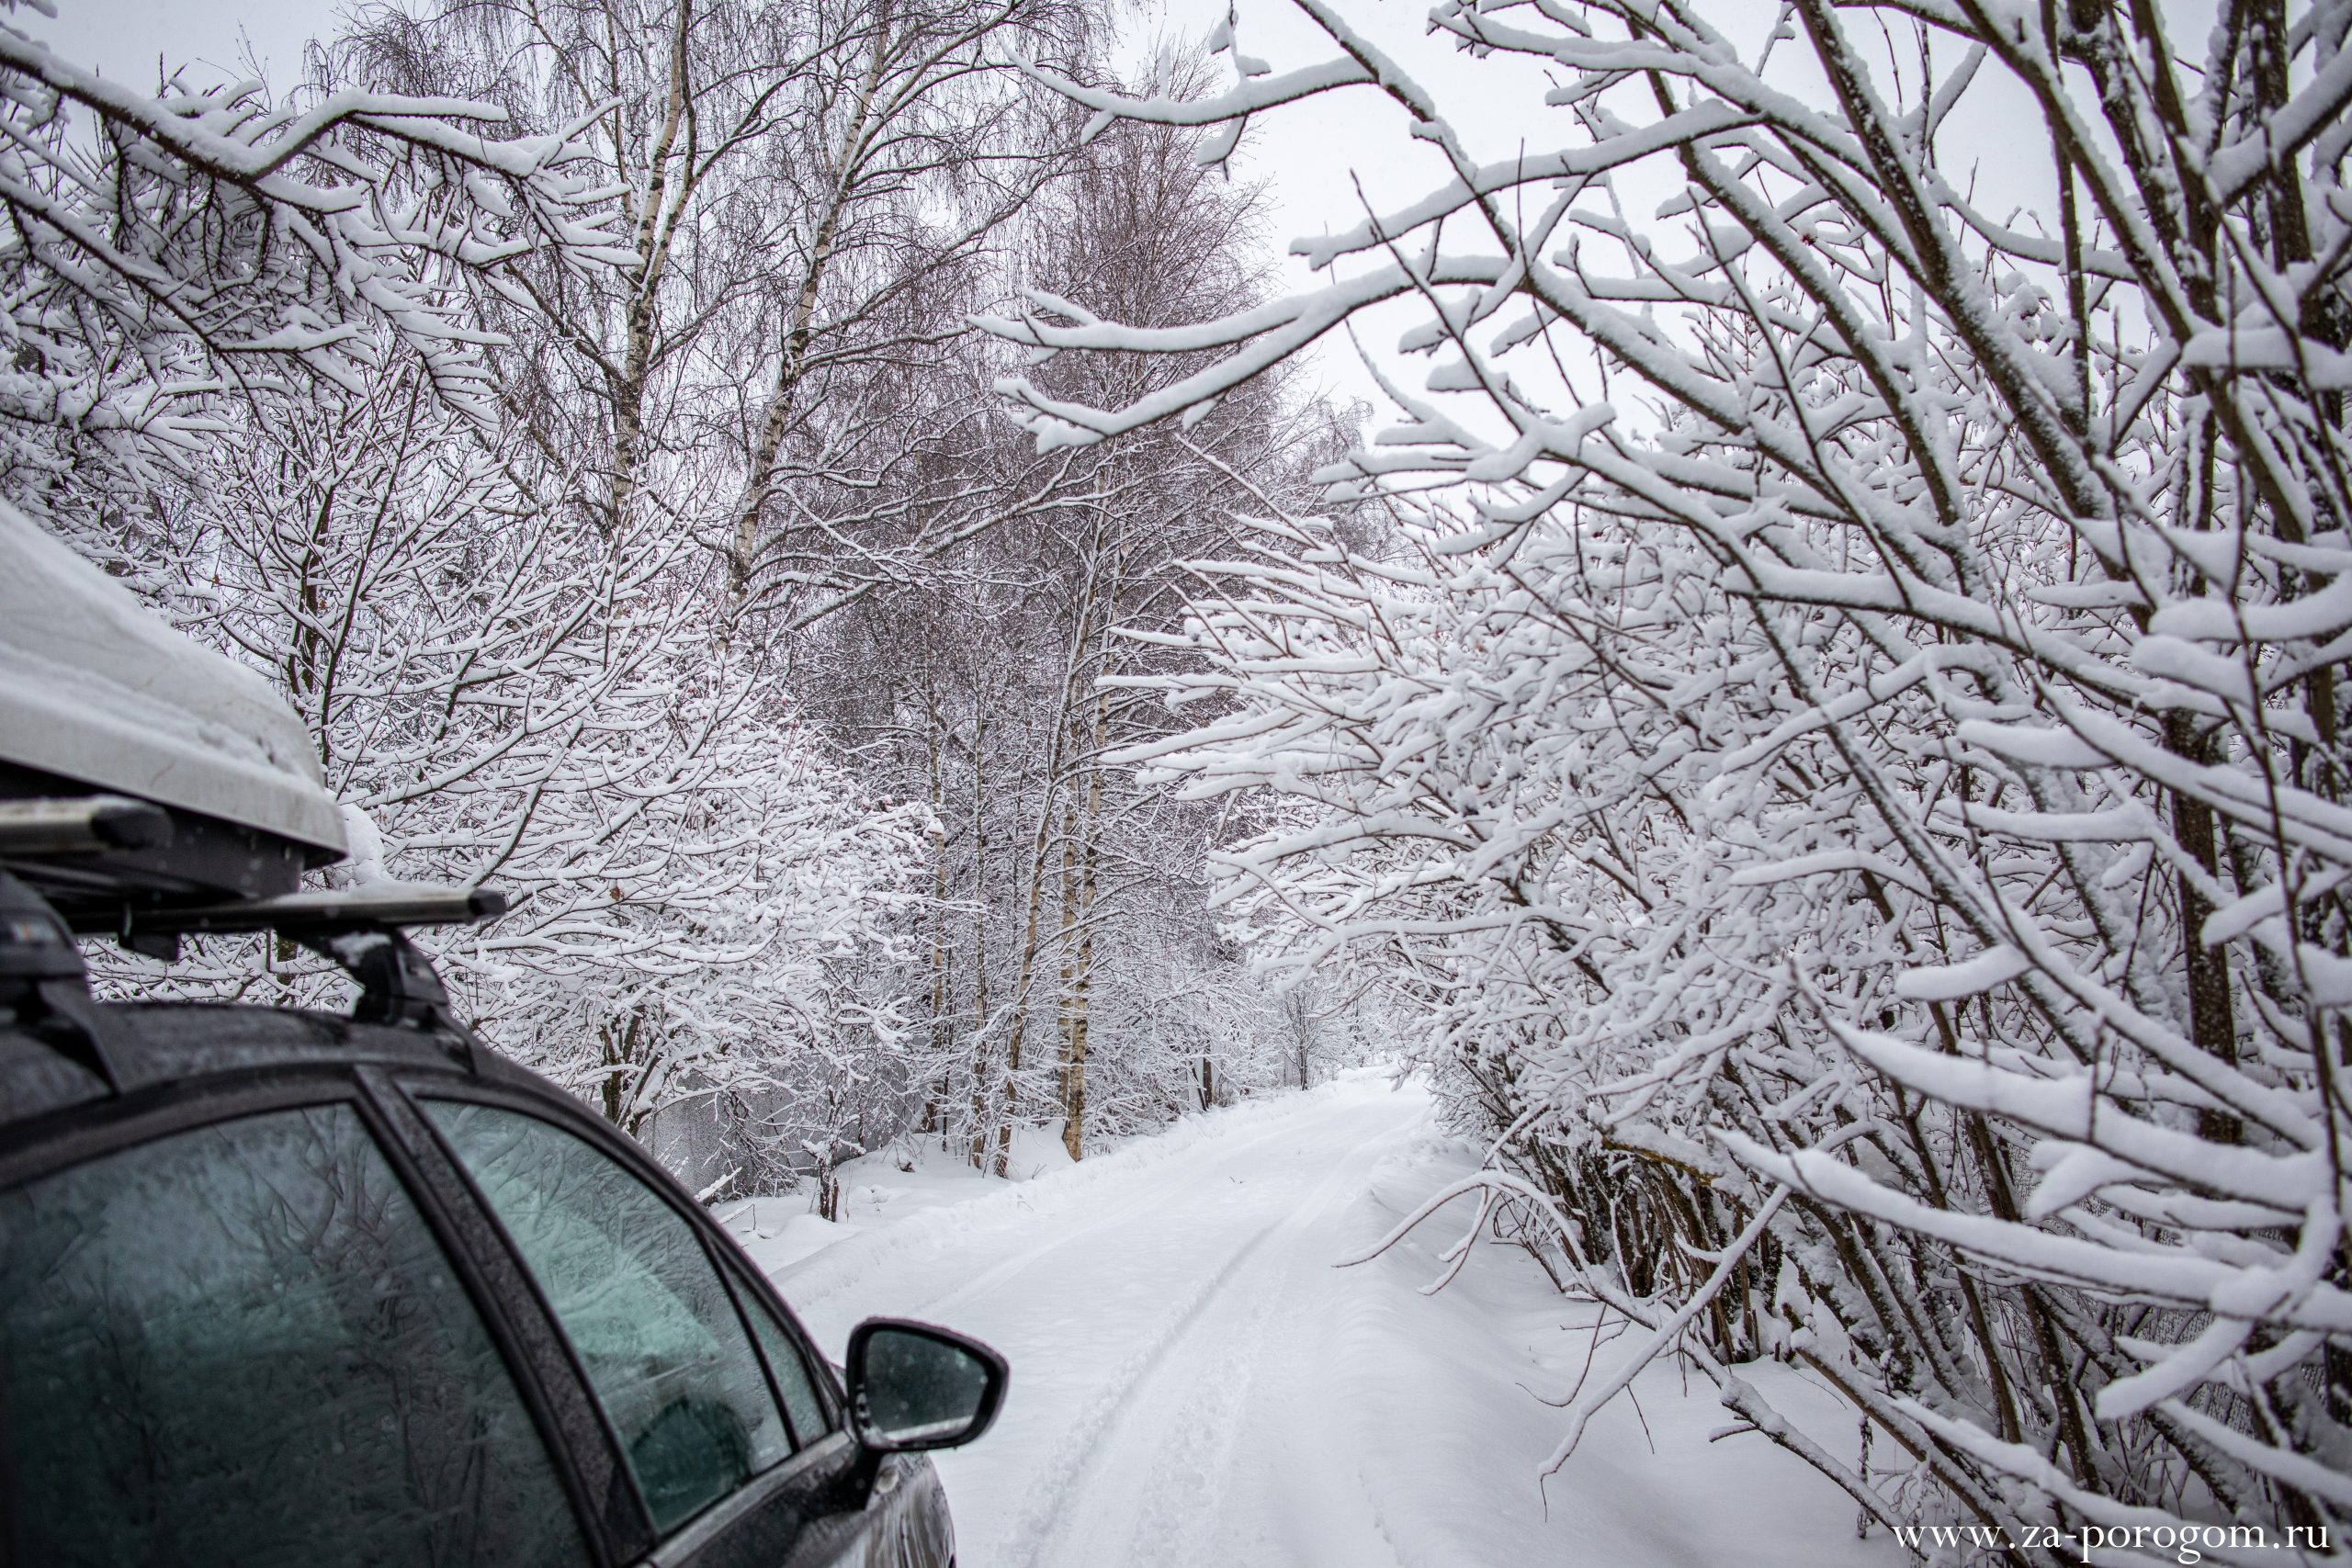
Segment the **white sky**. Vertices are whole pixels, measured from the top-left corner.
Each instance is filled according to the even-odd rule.
[[[325,0],[53,0],[60,16],[52,22],[20,5],[8,19],[69,58],[140,86],[154,83],[158,61],[196,66],[189,78],[197,85],[248,74],[243,60],[248,45],[273,85],[283,86],[299,75],[304,41],[334,28],[338,5]]]
[[[305,42],[333,30],[348,0],[55,0],[59,17],[52,22],[20,6],[9,19],[67,57],[141,86],[155,82],[159,60],[170,70],[185,66],[194,86],[245,76],[253,61],[274,88],[284,89],[300,75]],[[1441,166],[1427,148],[1404,137],[1405,116],[1385,99],[1358,90],[1325,98],[1310,108],[1276,117],[1252,131],[1237,165],[1248,177],[1269,181],[1276,249],[1295,235],[1353,227],[1363,217],[1353,186],[1358,177],[1376,201],[1402,200],[1441,177]],[[1283,68],[1328,55],[1330,47],[1283,0],[1240,0],[1242,46]],[[1145,0],[1141,6],[1121,6],[1136,59],[1148,58],[1152,38],[1202,37],[1223,17],[1227,0]],[[1426,0],[1351,0],[1385,45],[1410,46]],[[1342,344],[1324,358],[1322,377],[1343,395],[1374,398],[1376,387]],[[1314,276],[1294,262],[1284,275],[1295,287],[1308,287]]]
[[[334,29],[346,0],[56,0],[59,17],[52,23],[20,6],[10,19],[68,57],[142,86],[155,80],[159,59],[172,68],[189,66],[189,81],[198,85],[247,74],[250,58],[274,87],[285,88],[300,74],[305,41]],[[1406,137],[1404,112],[1378,95],[1356,89],[1267,118],[1252,129],[1236,165],[1245,177],[1268,181],[1275,248],[1295,236],[1353,227],[1363,218],[1356,186],[1384,206],[1406,199],[1442,178],[1442,165],[1427,146]],[[1331,46],[1283,0],[1238,0],[1241,46],[1283,69],[1329,56]],[[1421,56],[1416,63],[1441,90],[1467,80],[1451,51],[1416,51],[1427,0],[1346,0],[1353,20],[1385,48]],[[1148,0],[1137,6],[1120,6],[1136,59],[1148,58],[1153,38],[1202,37],[1224,17],[1227,0]],[[1320,377],[1342,396],[1376,397],[1376,388],[1343,343],[1321,356]],[[1489,126],[1476,150],[1501,156],[1512,144],[1509,128]],[[1295,288],[1315,281],[1303,265],[1289,261],[1283,277]]]

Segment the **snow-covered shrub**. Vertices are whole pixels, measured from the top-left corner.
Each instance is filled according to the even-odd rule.
[[[1138,752],[1204,794],[1274,790],[1292,809],[1232,860],[1231,907],[1300,963],[1342,957],[1426,1019],[1418,1047],[1495,1149],[1488,1170],[1453,1193],[1540,1228],[1560,1277],[1713,1375],[1728,1408],[1846,1486],[1870,1518],[2171,1528],[2228,1516],[2283,1530],[2352,1520],[2352,753],[2345,740],[2352,473],[2343,392],[2352,6],[2234,4],[2189,61],[2165,6],[1568,4],[1453,3],[1431,14],[1487,94],[1529,94],[1518,128],[1556,127],[1551,146],[1478,164],[1440,92],[1319,7],[1334,57],[1284,74],[1246,59],[1229,93],[1193,103],[1065,89],[1102,113],[1208,125],[1356,85],[1389,94],[1454,175],[1422,201],[1301,247],[1335,275],[1328,288],[1206,325],[1131,327],[1042,316],[997,329],[1038,348],[1229,356],[1110,408],[1012,383],[1046,445],[1081,443],[1202,405],[1352,316],[1400,299],[1426,308],[1403,346],[1435,362],[1402,423],[1331,479],[1398,512],[1394,547],[1362,552],[1315,523],[1270,522],[1176,634],[1207,666],[1153,677],[1198,728]],[[1762,1352],[1799,1356],[1862,1409],[1883,1438],[1867,1477],[1781,1422],[1736,1367]],[[1971,133],[2014,171],[2028,144],[2051,161],[2012,211],[1973,199]],[[1645,1357],[1581,1393],[1555,1463]]]
[[[673,1104],[716,1100],[762,1108],[736,1118],[746,1160],[795,1161],[799,1145],[839,1125],[817,1099],[904,1032],[907,998],[896,975],[928,812],[865,793],[750,664],[718,656],[691,570],[702,558],[676,531],[648,526],[611,537],[514,485],[514,457],[469,430],[413,375],[383,377],[363,395],[322,394],[237,427],[241,439],[210,445],[108,543],[118,565],[181,626],[267,670],[312,727],[333,790],[361,815],[363,844],[331,880],[379,876],[500,886],[513,910],[480,931],[424,933],[462,1007],[499,1046],[572,1089],[633,1134]],[[214,943],[160,983],[203,994],[317,1001],[338,988],[316,963],[251,943]]]

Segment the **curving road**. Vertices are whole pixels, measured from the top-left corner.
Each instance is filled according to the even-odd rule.
[[[1558,1416],[1527,1391],[1575,1375],[1587,1338],[1562,1333],[1563,1305],[1520,1255],[1494,1247],[1440,1296],[1419,1294],[1450,1233],[1434,1232],[1365,1267],[1334,1269],[1459,1165],[1463,1155],[1430,1135],[1426,1094],[1363,1077],[1205,1117],[1075,1167],[854,1235],[778,1274],[787,1297],[835,1353],[854,1320],[872,1312],[926,1318],[972,1332],[1004,1350],[1014,1367],[1013,1391],[996,1429],[972,1449],[941,1456],[966,1568],[1419,1568],[1422,1563],[1890,1562],[1883,1546],[1853,1541],[1850,1504],[1760,1442],[1709,1448],[1703,1434],[1727,1419],[1711,1399],[1645,1397],[1645,1411],[1601,1420],[1592,1448],[1539,1495],[1533,1470],[1556,1437]]]

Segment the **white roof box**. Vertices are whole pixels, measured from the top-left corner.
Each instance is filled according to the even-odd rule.
[[[338,805],[325,788],[310,734],[300,718],[260,675],[188,639],[150,614],[129,591],[4,502],[0,502],[0,762],[207,817],[300,846],[311,864],[342,858],[347,847]]]

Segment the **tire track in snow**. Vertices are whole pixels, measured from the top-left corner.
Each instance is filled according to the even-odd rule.
[[[1167,1201],[1165,1191],[1146,1185],[1136,1194],[1096,1220],[1057,1235],[996,1263],[970,1280],[923,1303],[924,1313],[942,1313],[992,1292],[1057,1252],[1096,1239],[1129,1221],[1139,1213]],[[1326,1121],[1338,1119],[1349,1107],[1341,1105],[1299,1122],[1280,1124],[1255,1136],[1228,1144],[1218,1142],[1194,1146],[1184,1154],[1210,1154],[1221,1161],[1286,1137],[1295,1137]]]
[[[1001,1549],[1007,1565],[1035,1564],[1054,1536],[1071,1495],[1102,1457],[1104,1438],[1119,1420],[1136,1385],[1148,1378],[1234,1275],[1282,1226],[1272,1224],[1237,1251],[1216,1273],[1202,1282],[1173,1312],[1163,1318],[1143,1343],[1114,1372],[1107,1387],[1094,1396],[1063,1433],[1042,1465],[1044,1479],[1031,1489],[1007,1530]]]
[[[1363,1181],[1375,1160],[1364,1160],[1367,1152],[1395,1144],[1396,1132],[1385,1130],[1352,1145],[1309,1192],[1255,1233],[1154,1328],[1060,1436],[998,1545],[1000,1559],[1008,1568],[1041,1568],[1051,1562],[1141,1562],[1092,1538],[1164,1529],[1166,1550],[1152,1559],[1173,1563],[1190,1560],[1188,1549],[1204,1544],[1199,1526],[1216,1522],[1211,1498],[1174,1496],[1187,1479],[1214,1488],[1232,1455],[1275,1314],[1299,1305],[1279,1286],[1299,1259],[1279,1266],[1248,1302],[1241,1320],[1209,1357],[1215,1375],[1194,1379],[1174,1400],[1173,1419],[1138,1429],[1162,1401],[1155,1385],[1269,1242],[1286,1235],[1304,1240],[1346,1187]],[[1104,1469],[1133,1459],[1139,1441],[1148,1482],[1140,1494],[1099,1485]],[[1185,1452],[1205,1458],[1176,1478],[1173,1467],[1150,1463],[1175,1442],[1193,1440]],[[1233,1153],[1310,1130],[1295,1124],[1231,1148]],[[1064,1555],[1073,1543],[1094,1549],[1085,1557]],[[1309,1267],[1329,1268],[1329,1259],[1317,1258]],[[1341,1118],[1314,1117],[1310,1125]]]

